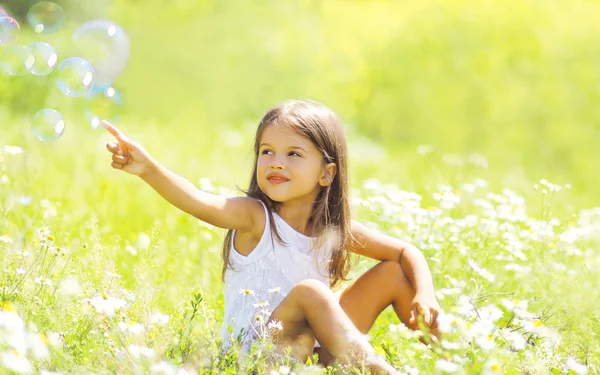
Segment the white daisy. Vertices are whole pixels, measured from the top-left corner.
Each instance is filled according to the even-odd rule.
[[[34,280],[36,283],[47,286],[52,285],[52,281],[48,278],[44,276],[39,276],[41,277],[36,277]]]

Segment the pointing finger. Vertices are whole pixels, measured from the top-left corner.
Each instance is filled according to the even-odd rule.
[[[117,140],[122,141],[126,138],[124,134],[117,128],[112,125],[108,122],[106,121],[102,121],[101,124],[104,128],[114,136]]]

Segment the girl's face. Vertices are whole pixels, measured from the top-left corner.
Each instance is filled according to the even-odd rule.
[[[335,174],[335,163],[325,164],[323,156],[310,140],[288,128],[268,125],[264,130],[261,137],[257,164],[257,181],[260,188],[271,200],[278,202],[294,202],[312,205],[322,186],[326,186]]]

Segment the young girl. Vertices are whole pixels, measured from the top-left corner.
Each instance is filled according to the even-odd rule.
[[[411,329],[418,329],[418,321],[428,328],[434,340],[438,337],[437,318],[440,308],[435,297],[431,274],[424,257],[417,248],[401,240],[371,231],[361,224],[350,219],[346,144],[341,123],[333,112],[324,105],[309,100],[296,100],[283,103],[268,111],[258,126],[254,145],[255,161],[249,189],[243,197],[227,198],[198,190],[193,184],[162,166],[142,148],[109,123],[103,121],[103,125],[119,143],[108,143],[107,148],[112,154],[112,167],[140,177],[173,205],[203,221],[228,230],[223,247],[223,267],[225,310],[223,341],[225,346],[230,345],[230,337],[239,338],[246,349],[259,333],[260,313],[268,312],[266,321],[278,350],[291,349],[291,356],[303,362],[315,352],[319,353],[319,361],[326,365],[333,360],[354,364],[365,363],[374,372],[396,373],[392,367],[378,356],[363,335],[367,334],[378,316],[387,306],[392,305],[398,318]],[[330,288],[347,278],[351,251],[381,261],[345,289],[338,300]]]

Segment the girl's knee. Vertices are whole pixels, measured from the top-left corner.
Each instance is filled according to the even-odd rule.
[[[302,299],[313,298],[324,295],[328,293],[332,293],[328,286],[322,282],[318,280],[314,279],[307,279],[298,283],[294,286],[289,294]]]

